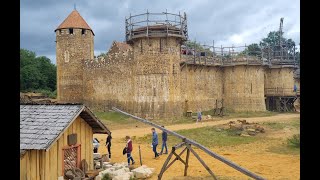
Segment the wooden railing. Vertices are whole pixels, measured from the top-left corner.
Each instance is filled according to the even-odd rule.
[[[297,95],[297,91],[296,93],[293,88],[281,88],[278,87],[274,88],[265,88],[265,95],[268,96],[295,96]],[[299,92],[300,94],[300,91]]]

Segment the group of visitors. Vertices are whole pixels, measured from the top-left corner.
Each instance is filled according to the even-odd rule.
[[[160,153],[157,152],[158,140],[158,135],[154,127],[151,129],[152,133],[152,146],[154,154],[154,159],[158,159],[160,155],[164,154],[168,154],[167,143],[167,138],[168,140],[167,133],[168,132],[163,131],[162,134],[162,145]],[[127,159],[128,165],[129,166],[131,161],[132,166],[135,162],[131,154],[133,149],[132,141],[130,137],[131,136],[126,136],[125,139],[126,141],[126,145],[124,149],[123,150],[123,155],[125,154],[127,155]],[[111,138],[112,140],[111,132],[109,133],[106,139],[106,146],[108,151],[109,159],[110,161],[111,159]],[[165,148],[165,152],[163,152],[164,150]],[[162,126],[163,128],[165,127],[163,126]]]

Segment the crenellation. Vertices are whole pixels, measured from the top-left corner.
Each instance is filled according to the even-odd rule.
[[[131,35],[126,42],[120,42],[114,41],[105,56],[93,57],[94,34],[90,27],[73,28],[73,34],[69,34],[69,27],[57,28],[56,33],[58,99],[59,101],[83,102],[93,110],[106,111],[115,106],[123,110],[148,119],[163,118],[182,115],[187,111],[209,110],[215,108],[217,102],[223,101],[224,108],[235,111],[266,111],[265,95],[279,89],[289,89],[286,95],[292,95],[294,82],[292,66],[272,65],[277,60],[269,61],[263,58],[237,54],[229,57],[213,56],[186,55],[181,53],[181,45],[186,38],[183,34],[162,34],[165,26],[150,25],[151,30],[158,33],[151,36]],[[173,27],[168,27],[174,30],[178,30]]]

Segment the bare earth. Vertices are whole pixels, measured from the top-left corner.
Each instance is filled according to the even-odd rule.
[[[266,142],[261,141],[234,146],[222,147],[215,147],[211,148],[212,151],[217,153],[239,165],[267,179],[300,179],[300,155],[279,154],[268,151],[272,147],[278,146],[283,142],[276,140]],[[209,174],[196,158],[191,154],[189,161],[188,176],[187,178],[183,177],[184,167],[180,161],[176,161],[164,174],[163,179],[209,179]],[[184,129],[189,129],[207,126],[212,126],[224,124],[230,121],[235,121],[238,119],[245,119],[249,122],[281,122],[290,120],[293,118],[300,118],[300,114],[282,114],[268,117],[244,118],[237,118],[222,120],[205,122],[202,124],[182,124],[166,126],[167,129],[174,131]],[[139,137],[149,134],[151,135],[150,127],[146,128],[122,129],[111,130],[113,135],[112,148],[112,162],[126,162],[126,156],[122,154],[122,150],[125,145],[123,138],[127,135]],[[157,176],[163,164],[166,159],[167,155],[163,155],[158,159],[153,159],[154,155],[150,146],[151,142],[148,144],[138,144],[133,142],[134,149],[132,155],[136,162],[135,167],[140,166],[138,145],[140,145],[142,157],[142,161],[144,165],[155,168],[155,173],[151,179],[157,179]],[[246,176],[221,162],[209,156],[202,151],[195,149],[195,150],[217,176],[223,176],[223,179],[251,179]],[[106,135],[96,134],[94,136],[101,140],[100,143],[99,153],[104,154],[108,152],[105,146],[104,147]],[[280,134],[271,134],[270,136],[277,138],[286,138],[297,132],[288,131]],[[158,152],[160,151],[160,147],[158,146]],[[171,146],[167,148],[171,150]],[[185,158],[185,155],[181,157]]]

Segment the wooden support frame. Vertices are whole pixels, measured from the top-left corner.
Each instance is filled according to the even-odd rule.
[[[169,169],[172,164],[174,164],[174,162],[178,160],[183,163],[185,167],[184,170],[184,176],[187,176],[187,172],[189,165],[188,166],[189,162],[190,152],[194,155],[205,168],[209,173],[215,180],[217,179],[213,172],[211,170],[200,157],[191,147],[191,145],[185,142],[183,142],[181,143],[176,145],[172,147],[172,151],[171,152],[168,156],[162,167],[160,172],[158,176],[158,180],[161,180],[163,175],[165,171]],[[181,156],[185,151],[187,151],[186,158],[184,161],[181,157]],[[176,150],[184,146],[185,146],[185,148],[178,154],[177,155]],[[174,154],[175,158],[170,162],[171,159]]]

